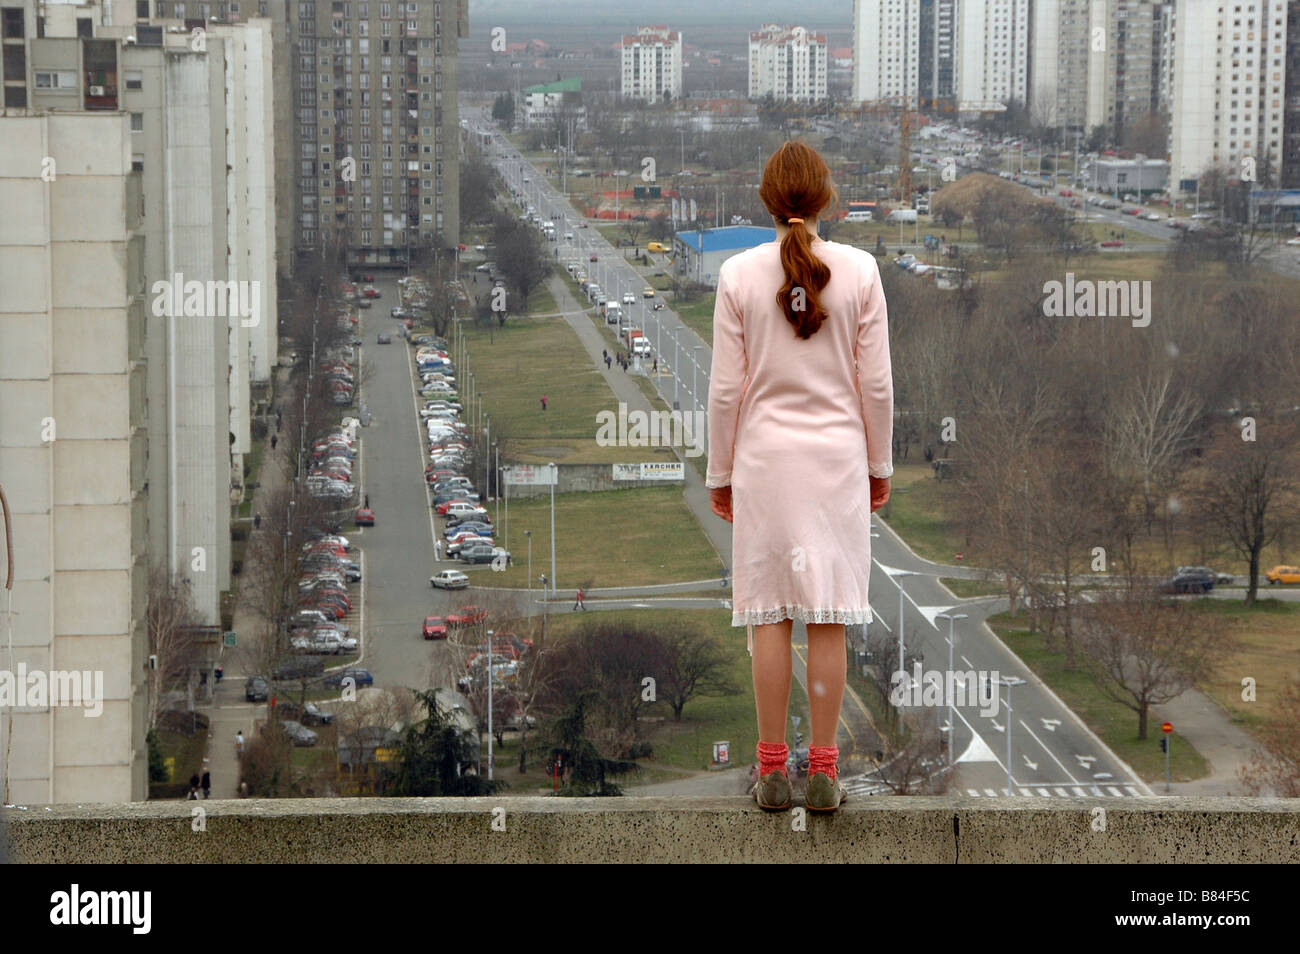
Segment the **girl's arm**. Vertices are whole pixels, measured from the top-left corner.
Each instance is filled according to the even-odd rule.
[[[860,315],[855,351],[860,400],[867,442],[869,476],[879,478],[891,477],[893,470],[892,461],[893,389],[888,334],[887,309],[880,277],[874,258],[869,255],[870,271],[865,275],[864,306]]]
[[[730,482],[740,400],[747,371],[743,330],[740,311],[734,296],[729,261],[720,268],[713,323],[713,348],[708,401],[708,462],[705,485],[709,488],[729,486]]]

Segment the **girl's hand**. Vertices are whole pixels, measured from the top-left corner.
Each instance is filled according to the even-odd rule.
[[[890,492],[890,478],[879,478],[869,476],[870,494],[870,512],[875,512],[888,503]]]
[[[733,522],[732,505],[732,489],[730,485],[722,487],[709,489],[710,501],[713,512],[726,521]]]

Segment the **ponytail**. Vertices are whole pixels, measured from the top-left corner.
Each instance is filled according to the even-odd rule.
[[[811,239],[800,218],[792,218],[793,224],[780,244],[780,258],[787,279],[775,297],[799,338],[807,340],[818,330],[827,316],[820,303],[819,295],[830,280],[830,269],[811,249]]]
[[[827,315],[820,302],[820,295],[830,280],[830,269],[812,250],[812,238],[804,227],[804,216],[817,216],[838,199],[830,180],[829,170],[821,156],[804,142],[787,140],[767,161],[759,191],[760,198],[775,220],[791,226],[780,245],[780,257],[786,280],[775,299],[799,338],[806,340],[819,330]]]

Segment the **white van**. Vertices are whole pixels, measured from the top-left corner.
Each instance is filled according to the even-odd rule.
[[[868,222],[872,221],[872,213],[868,210],[855,210],[847,213],[844,221],[848,223],[863,222]]]
[[[892,223],[914,223],[918,221],[918,212],[914,209],[897,209],[888,214],[886,221]]]
[[[607,301],[605,305],[605,319],[608,324],[616,324],[621,323],[622,317],[622,309],[620,303],[615,301]]]

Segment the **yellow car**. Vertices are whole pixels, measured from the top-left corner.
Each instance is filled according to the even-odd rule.
[[[1266,577],[1270,584],[1275,585],[1280,583],[1287,584],[1293,584],[1300,583],[1300,567],[1280,565],[1274,567],[1267,572]]]
[[[655,289],[650,286],[645,286],[642,293],[643,298],[651,298],[655,297]]]
[[[667,252],[669,248],[664,244],[656,241],[652,241],[647,244],[647,251],[650,252],[660,253]]]

